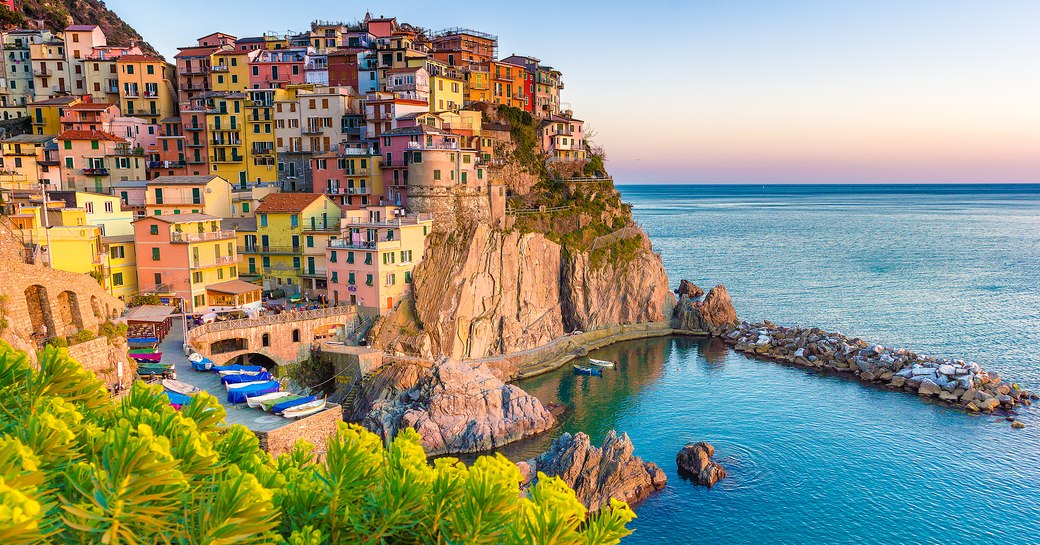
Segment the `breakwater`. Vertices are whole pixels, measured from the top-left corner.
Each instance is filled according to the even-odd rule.
[[[816,328],[784,327],[765,321],[761,323],[742,322],[719,331],[719,336],[736,350],[749,355],[811,368],[852,374],[860,380],[914,393],[925,398],[934,398],[970,412],[1012,411],[1018,407],[1030,405],[1039,396],[1003,378],[996,372],[983,370],[976,362],[926,356],[905,348],[892,348]]]

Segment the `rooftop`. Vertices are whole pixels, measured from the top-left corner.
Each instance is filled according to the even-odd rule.
[[[57,140],[73,140],[108,141],[120,143],[126,142],[126,140],[115,135],[103,131],[89,130],[66,130],[57,136]]]
[[[223,218],[221,221],[221,229],[232,229],[238,231],[256,231],[257,227],[257,223],[256,218]]]
[[[273,193],[264,197],[255,211],[257,213],[278,213],[301,212],[308,206],[324,196],[322,194],[312,193]]]
[[[128,321],[149,322],[155,323],[163,321],[174,313],[176,309],[173,307],[161,305],[142,305],[140,306],[131,308],[123,318]]]
[[[258,285],[238,279],[234,279],[216,284],[206,285],[206,291],[211,291],[235,295],[257,291],[261,291],[262,287]]]
[[[1,141],[4,143],[44,143],[56,137],[52,135],[21,134]]]

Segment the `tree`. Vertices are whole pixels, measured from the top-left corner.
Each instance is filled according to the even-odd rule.
[[[290,452],[275,459],[260,449],[256,436],[242,426],[225,424],[223,407],[211,395],[200,393],[177,412],[157,385],[135,384],[124,398],[112,402],[100,380],[69,357],[66,350],[49,347],[42,353],[38,371],[19,353],[0,342],[0,470],[0,544],[13,545],[36,543],[194,543],[311,545],[345,543],[496,543],[613,544],[631,532],[625,528],[635,515],[620,501],[590,517],[562,480],[539,475],[538,485],[521,495],[517,467],[500,455],[480,457],[471,467],[447,457],[428,463],[417,433],[408,429],[386,446],[375,434],[344,422],[329,441],[323,462],[317,459],[313,446],[301,441]]]

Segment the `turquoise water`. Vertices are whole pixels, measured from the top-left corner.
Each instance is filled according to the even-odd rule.
[[[558,429],[503,451],[515,460],[533,456],[563,431],[586,431],[598,442],[609,428],[628,431],[642,457],[660,464],[668,475],[668,487],[637,507],[636,532],[626,543],[971,543],[1040,543],[1040,421],[1034,408],[1022,416],[1028,428],[1014,431],[1000,418],[968,415],[909,396],[795,368],[746,358],[711,340],[671,338],[629,342],[606,348],[594,356],[619,361],[603,378],[576,377],[566,368],[519,384],[544,401],[561,401],[572,408]],[[971,358],[1035,389],[1040,386],[1040,186],[956,186],[780,187],[647,186],[620,188],[661,254],[673,285],[685,277],[704,287],[725,282],[742,317],[822,327],[927,353]],[[731,476],[709,491],[677,476],[673,459],[685,441],[710,440]]]

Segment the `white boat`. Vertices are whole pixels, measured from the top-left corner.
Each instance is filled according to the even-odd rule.
[[[226,384],[226,389],[230,391],[231,390],[268,382],[270,381],[264,380],[260,381],[256,381],[246,382],[234,384]]]
[[[248,375],[253,376],[259,375],[261,373],[267,371],[252,371],[232,370],[227,371],[219,371],[218,373],[221,377],[228,376]]]
[[[314,414],[324,409],[326,404],[326,399],[321,399],[286,409],[282,412],[282,416],[288,418],[297,418]]]
[[[247,405],[251,408],[261,408],[263,401],[278,399],[292,395],[288,392],[284,391],[280,391],[253,397],[247,399]]]
[[[594,366],[605,368],[613,368],[615,365],[615,363],[610,361],[589,358],[589,362]]]
[[[198,393],[202,390],[195,386],[173,379],[163,379],[162,382],[163,387],[171,391],[185,395],[191,396]]]
[[[203,361],[203,356],[197,352],[192,352],[192,353],[188,355],[188,357],[189,361],[193,362],[198,363]]]

